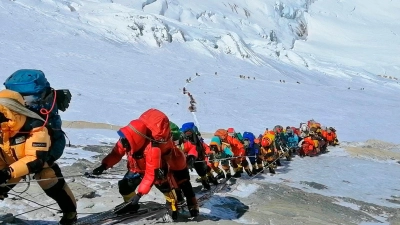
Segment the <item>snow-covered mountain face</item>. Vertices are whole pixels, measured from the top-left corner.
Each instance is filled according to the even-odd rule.
[[[264,174],[249,181],[247,176],[228,192],[216,195],[200,209],[205,220],[199,224],[211,224],[210,218],[217,218],[221,224],[244,223],[290,224],[294,221],[307,224],[386,224],[399,221],[399,195],[398,180],[394,179],[399,173],[399,146],[369,139],[376,139],[399,143],[398,134],[400,125],[399,78],[400,48],[399,1],[385,0],[376,1],[370,0],[232,0],[226,1],[149,0],[2,0],[0,6],[0,81],[18,69],[31,68],[43,70],[53,87],[70,89],[73,96],[69,109],[61,114],[66,132],[73,146],[67,147],[62,158],[58,161],[78,201],[78,212],[83,213],[102,212],[121,203],[116,183],[127,169],[123,161],[101,179],[93,180],[82,176],[84,171],[91,171],[110,150],[118,137],[112,125],[125,125],[150,107],[161,109],[178,125],[195,120],[201,132],[212,133],[217,129],[232,127],[241,132],[250,131],[257,134],[278,124],[295,126],[312,118],[324,125],[336,127],[341,146],[329,149],[329,153],[317,157],[295,158],[279,167],[274,177]],[[29,224],[55,224],[57,207],[40,209],[33,201],[46,205],[55,203],[44,194],[35,181],[27,191],[25,184],[17,185],[13,196],[22,197],[26,200],[11,197],[0,203],[1,213],[12,213]],[[156,189],[141,200],[164,203],[164,198]],[[190,98],[182,93],[184,86],[196,101],[197,113],[188,112]]]
[[[294,125],[312,118],[326,125],[336,127],[342,140],[361,141],[372,138],[398,142],[394,135],[399,125],[398,101],[399,87],[398,83],[400,39],[396,37],[400,30],[397,25],[399,5],[389,0],[381,1],[378,6],[374,1],[338,1],[288,0],[276,1],[246,0],[215,1],[151,0],[142,1],[118,0],[67,1],[47,0],[0,1],[1,54],[2,80],[19,68],[34,68],[43,70],[55,88],[69,88],[73,93],[73,102],[70,108],[62,117],[67,120],[82,120],[123,125],[150,107],[155,107],[164,111],[178,124],[196,119],[203,131],[212,132],[220,127],[234,127],[238,130],[249,130],[257,133],[276,124]],[[184,85],[197,101],[196,118],[187,111],[189,100],[182,92]],[[190,76],[192,83],[185,82]]]

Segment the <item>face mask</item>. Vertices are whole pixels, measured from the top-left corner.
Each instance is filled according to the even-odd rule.
[[[250,144],[249,140],[244,140],[244,145],[247,149],[250,145]]]
[[[0,113],[0,123],[9,121],[9,119],[5,117],[6,116],[2,113]]]
[[[120,138],[120,140],[119,140],[121,143],[126,152],[129,152],[131,149],[131,147],[128,140],[125,138]]]
[[[27,95],[29,96],[23,96],[25,103],[25,105],[29,106],[31,105],[38,104],[40,100],[41,100],[39,96],[31,95]]]

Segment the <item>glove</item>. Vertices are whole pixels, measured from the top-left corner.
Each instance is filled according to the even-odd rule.
[[[71,100],[72,96],[69,90],[67,89],[62,89],[60,90],[56,90],[56,101],[58,109],[64,112],[69,106],[69,104]]]
[[[94,175],[100,175],[107,169],[106,166],[107,165],[102,164],[102,165],[94,169],[92,173]]]
[[[191,155],[190,154],[187,158],[187,165],[190,170],[192,170],[194,167],[195,160],[195,156]]]
[[[140,199],[142,196],[142,194],[138,193],[129,200],[130,204],[134,205],[138,204]]]
[[[10,168],[6,168],[0,171],[0,184],[3,184],[7,182],[11,177],[11,173]]]

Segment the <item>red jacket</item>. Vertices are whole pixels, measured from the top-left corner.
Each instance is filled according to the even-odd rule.
[[[195,145],[189,141],[185,141],[183,145],[183,150],[188,156],[191,155],[196,156],[194,157],[198,158],[198,152],[196,146],[197,145]],[[204,149],[206,155],[210,154],[210,148],[206,143],[202,142],[202,145]]]
[[[206,155],[209,155],[211,150],[210,149],[209,145],[208,145],[204,142],[202,142],[203,147],[205,151]]]
[[[172,140],[168,140],[166,143],[155,145],[151,144],[150,140],[139,134],[142,134],[151,138],[151,132],[140,119],[132,120],[129,125],[120,129],[120,131],[127,139],[131,147],[130,151],[126,152],[119,140],[111,152],[103,159],[102,163],[106,165],[106,168],[110,168],[120,161],[125,154],[127,155],[127,167],[131,172],[140,173],[143,177],[138,189],[138,193],[142,194],[148,194],[156,179],[155,174],[156,170],[166,166],[171,170],[182,170],[186,168],[186,160],[184,154],[178,149],[177,149]],[[140,133],[134,132],[133,128]]]
[[[186,156],[192,155],[196,158],[198,157],[198,153],[196,147],[197,146],[193,144],[189,141],[185,141],[183,144],[183,151],[188,155]]]

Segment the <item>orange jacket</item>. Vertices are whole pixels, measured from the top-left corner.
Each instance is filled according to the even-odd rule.
[[[103,159],[102,163],[106,165],[106,168],[110,168],[120,161],[124,155],[127,155],[127,166],[130,171],[142,174],[143,178],[138,189],[138,193],[147,195],[156,179],[155,174],[156,170],[167,166],[171,170],[182,170],[186,168],[186,159],[184,153],[177,148],[172,140],[168,140],[164,143],[155,145],[150,142],[150,140],[142,136],[151,137],[151,132],[139,118],[131,121],[128,125],[120,129],[120,131],[126,138],[129,142],[131,148],[129,152],[126,152],[119,140],[112,151]]]
[[[245,156],[245,152],[244,145],[237,139],[233,137],[229,136],[227,136],[226,141],[231,147],[234,154],[234,156]]]
[[[18,178],[31,173],[37,172],[43,168],[48,151],[51,144],[50,137],[46,128],[42,126],[44,122],[37,119],[28,118],[24,115],[11,110],[13,108],[2,102],[15,101],[21,104],[21,107],[25,107],[23,98],[19,93],[9,90],[2,90],[0,93],[0,112],[10,121],[3,122],[0,124],[1,128],[0,145],[0,163],[1,169],[8,167],[10,167],[11,173],[11,178]]]
[[[304,140],[302,144],[302,146],[304,153],[308,155],[309,154],[314,150],[315,143],[313,142],[315,141],[309,136],[305,138],[304,139]]]
[[[327,134],[326,138],[328,142],[333,142],[335,140],[336,136],[336,134],[335,133],[331,131],[332,132],[327,132]]]

